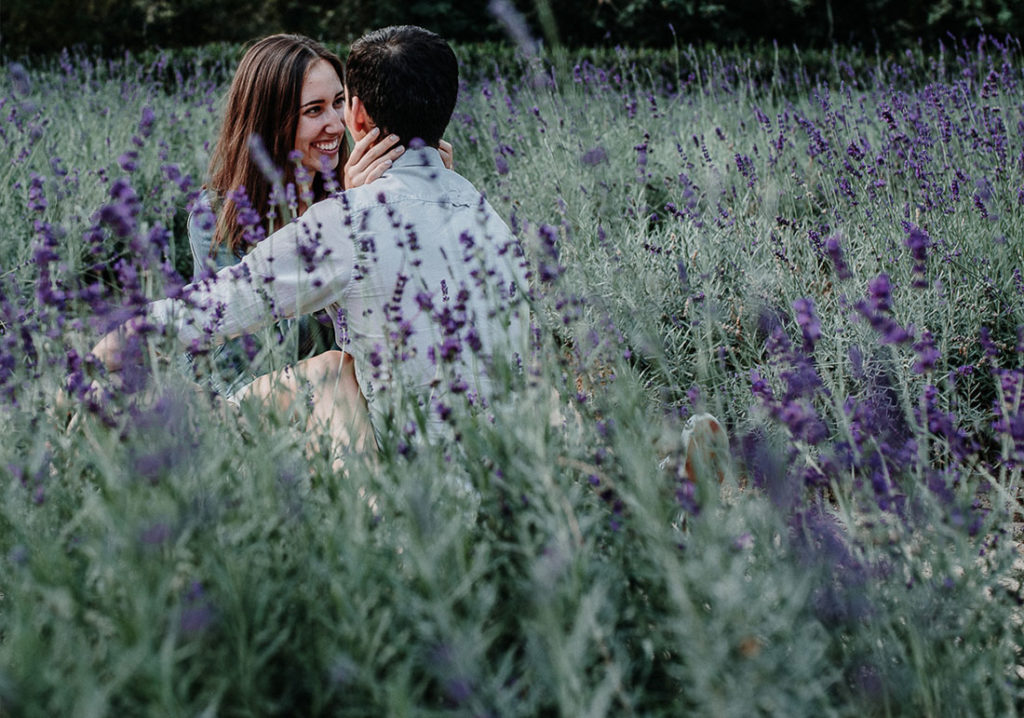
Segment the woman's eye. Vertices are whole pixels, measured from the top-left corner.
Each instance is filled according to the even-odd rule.
[[[316,106],[305,109],[304,115],[312,117],[316,116],[321,110],[320,106]]]

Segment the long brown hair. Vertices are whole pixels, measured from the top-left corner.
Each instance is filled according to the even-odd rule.
[[[344,77],[342,60],[310,37],[292,34],[277,34],[259,40],[247,50],[237,69],[228,93],[223,122],[210,162],[207,188],[213,193],[217,218],[211,252],[224,242],[236,256],[241,256],[247,247],[238,222],[239,209],[228,195],[240,187],[244,188],[251,206],[264,218],[270,208],[271,185],[250,155],[249,140],[254,134],[260,138],[274,164],[283,170],[285,183],[294,182],[294,166],[288,155],[294,148],[302,88],[307,70],[316,60],[323,59],[330,63],[340,78]],[[322,175],[315,173],[313,188],[314,201],[326,197]],[[342,172],[349,150],[343,135],[338,171]]]

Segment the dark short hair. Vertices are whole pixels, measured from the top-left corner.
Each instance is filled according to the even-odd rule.
[[[437,146],[452,115],[458,90],[458,65],[453,50],[443,38],[421,27],[405,25],[388,27],[370,32],[353,43],[346,61],[345,84],[350,97],[355,96],[361,100],[374,123],[384,131],[397,134],[405,145],[418,138],[428,145]]]

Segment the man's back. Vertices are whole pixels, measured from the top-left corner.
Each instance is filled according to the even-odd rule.
[[[465,178],[444,168],[436,149],[408,150],[381,179],[314,206],[302,219],[311,234],[319,222],[327,246],[342,256],[334,266],[351,269],[339,278],[338,295],[329,305],[339,346],[354,356],[358,381],[372,408],[388,392],[430,389],[436,399],[452,390],[491,393],[485,363],[493,354],[506,361],[512,352],[521,353],[526,339],[525,268],[521,250],[506,225],[476,189]],[[340,234],[336,245],[328,228],[339,225],[352,231]]]
[[[221,271],[214,282],[198,288],[192,299],[202,312],[181,311],[181,304],[167,300],[153,304],[152,317],[175,326],[182,341],[203,343],[249,331],[277,319],[326,308],[333,321],[339,346],[354,357],[357,377],[377,425],[388,404],[412,390],[421,402],[435,404],[451,393],[475,392],[489,397],[491,391],[487,367],[492,357],[504,362],[525,351],[528,317],[524,258],[507,226],[466,178],[444,168],[436,148],[407,151],[381,179],[316,204],[299,219],[258,244],[238,266]],[[434,414],[438,406],[424,406]]]

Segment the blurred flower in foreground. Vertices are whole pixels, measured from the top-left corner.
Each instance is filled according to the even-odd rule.
[[[525,55],[531,56],[537,52],[537,44],[531,35],[526,22],[522,15],[509,0],[491,0],[488,4],[488,10],[502,26],[505,31]]]
[[[608,156],[606,151],[602,146],[598,145],[585,152],[581,157],[581,163],[586,166],[593,166],[607,161]]]
[[[204,632],[212,626],[215,621],[216,616],[211,604],[206,596],[205,591],[201,582],[195,581],[190,586],[184,598],[184,606],[180,617],[179,626],[181,633],[189,637],[195,636]]]
[[[31,82],[26,69],[20,62],[12,62],[9,67],[9,71],[13,87],[16,93],[27,96],[32,92]]]

